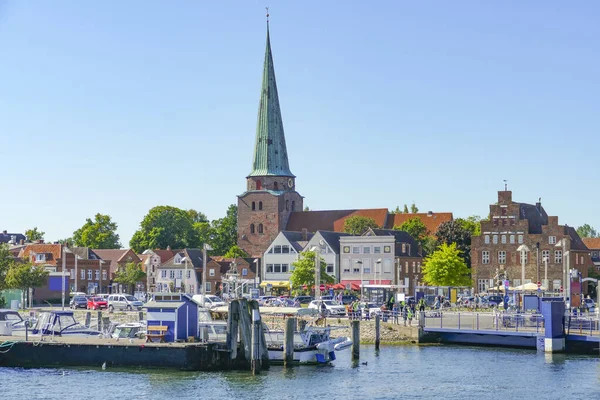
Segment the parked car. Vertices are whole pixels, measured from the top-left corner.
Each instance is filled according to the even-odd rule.
[[[381,313],[381,309],[382,305],[378,305],[374,303],[366,303],[364,302],[359,304],[359,308],[361,309],[363,316],[367,316],[367,312],[369,316],[374,316],[377,314]]]
[[[589,312],[594,312],[595,310],[596,305],[593,299],[589,298],[584,298],[582,303],[582,307],[586,308]]]
[[[494,295],[492,295],[487,297],[487,301],[490,307],[493,306],[503,306],[503,303],[504,301],[502,296]]]
[[[265,305],[265,302],[270,299],[276,298],[276,296],[260,296],[258,300],[259,307],[260,306]]]
[[[72,300],[70,302],[70,306],[72,309],[83,308],[87,308],[87,298],[84,296],[74,296]]]
[[[354,295],[343,295],[342,298],[342,303],[343,305],[347,305],[359,299],[358,298],[358,297]]]
[[[325,295],[320,297],[320,300],[334,300],[334,297],[330,295]]]
[[[102,309],[107,309],[108,305],[107,301],[100,297],[98,296],[94,296],[96,297],[92,297],[88,298],[87,305],[87,309],[95,310]]]
[[[119,310],[141,310],[143,303],[133,296],[124,294],[113,294],[108,297],[108,311]],[[87,307],[87,301],[86,304]]]
[[[346,315],[346,307],[332,300],[312,300],[308,306],[308,308],[315,309],[321,311],[321,305],[324,304],[326,309],[324,314],[327,316],[342,316]]]
[[[296,301],[296,300],[301,304],[309,304],[313,299],[313,297],[311,296],[298,296],[293,300]]]
[[[214,295],[209,295],[208,293],[205,297],[205,298],[201,295],[195,295],[192,297],[193,301],[194,301],[200,305],[204,305],[207,308],[211,308],[223,306],[225,305],[225,301],[218,296]],[[203,297],[204,301],[203,303]]]

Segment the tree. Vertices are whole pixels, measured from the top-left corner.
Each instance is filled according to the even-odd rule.
[[[73,247],[75,246],[74,241],[72,237],[68,237],[70,238],[60,239],[59,238],[58,243],[64,245],[68,247]]]
[[[404,203],[403,213],[408,214],[409,212],[408,206],[405,204]]]
[[[303,211],[310,211],[309,207],[307,206],[305,206]]]
[[[149,211],[140,224],[140,229],[135,232],[130,242],[130,246],[135,252],[140,253],[147,249],[165,249],[169,246],[174,249],[190,248],[200,247],[200,240],[191,217],[188,211],[170,206],[157,206],[149,210]]]
[[[142,281],[146,278],[146,273],[143,271],[140,263],[130,262],[125,265],[125,267],[116,272],[114,279],[115,282],[127,285],[133,295],[135,289],[136,283]]]
[[[213,249],[213,254],[224,254],[233,246],[237,244],[237,206],[232,204],[228,208],[225,217],[217,220],[213,220],[211,224],[212,231],[209,243]]]
[[[437,245],[438,249],[443,243],[449,245],[455,243],[463,258],[467,266],[470,268],[471,264],[470,254],[471,240],[471,232],[464,228],[458,220],[444,222],[440,225],[435,235],[437,238]]]
[[[481,233],[481,217],[477,215],[467,217],[466,219],[459,218],[455,220],[465,229],[470,232],[474,236],[479,236]]]
[[[437,250],[425,258],[423,269],[423,279],[428,285],[435,286],[469,286],[471,283],[471,279],[469,276],[470,271],[466,264],[460,251],[455,243],[450,244],[442,243]]]
[[[238,258],[238,257],[242,258],[246,257],[250,257],[251,256],[238,246],[237,245],[233,245],[227,252],[224,256],[226,258]]]
[[[587,223],[577,228],[576,230],[578,234],[581,238],[595,238],[599,237],[599,236],[596,230],[588,224]]]
[[[415,239],[421,246],[424,249],[428,241],[428,237],[430,236],[430,232],[421,219],[417,217],[414,217],[409,219],[404,222],[399,226],[394,226],[393,230],[405,231]]]
[[[45,232],[40,231],[39,232],[37,227],[32,228],[34,229],[29,229],[25,231],[25,235],[29,241],[33,242],[44,239]]]
[[[419,210],[416,205],[414,201],[411,206],[411,213],[418,213]]]
[[[0,291],[6,289],[6,276],[8,271],[13,264],[14,263],[14,259],[10,253],[8,245],[0,243]]]
[[[347,218],[344,222],[343,229],[344,232],[354,235],[360,235],[364,233],[367,229],[371,228],[375,229],[379,227],[376,222],[373,218],[369,217],[359,216],[352,216]]]
[[[111,216],[98,213],[95,216],[93,222],[90,218],[86,219],[86,223],[79,229],[73,232],[73,241],[76,246],[87,247],[98,249],[121,249],[121,244],[119,240],[119,236],[116,232],[117,228],[117,224],[111,221]]]
[[[29,293],[29,289],[43,286],[46,282],[49,272],[45,270],[42,265],[35,265],[29,262],[22,263],[13,263],[8,270],[6,276],[5,280],[7,288],[18,289],[22,290],[24,294]],[[31,306],[31,297],[29,301],[23,303],[25,304],[29,303]]]
[[[395,214],[399,214],[403,212],[401,211],[399,206],[396,206],[395,210],[392,212],[390,213]]]
[[[205,214],[201,212],[199,212],[193,209],[187,210],[187,211],[193,223],[209,222],[209,221]]]
[[[298,289],[305,285],[309,288],[315,285],[315,252],[311,251],[305,251],[300,254],[300,258],[293,263],[294,269],[292,272],[290,279],[293,288]],[[320,279],[320,283],[334,283],[334,278],[326,273],[326,261],[320,256],[320,264],[321,270]]]

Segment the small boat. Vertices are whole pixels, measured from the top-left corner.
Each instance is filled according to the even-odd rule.
[[[146,337],[145,336],[147,328],[146,321],[137,322],[125,323],[117,325],[111,333],[111,337],[114,339],[134,339]]]
[[[22,318],[18,311],[10,309],[0,309],[0,322],[9,322],[10,326],[9,330],[13,335],[14,333],[18,334],[21,332],[25,332],[27,321]]]
[[[73,311],[51,311],[41,312],[35,324],[30,331],[31,334],[35,335],[72,336],[97,336],[101,334],[101,332],[87,327],[77,322],[74,317]]]

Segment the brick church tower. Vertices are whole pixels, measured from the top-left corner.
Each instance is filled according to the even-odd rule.
[[[285,229],[291,212],[303,210],[303,198],[295,189],[295,177],[290,170],[279,101],[270,42],[268,20],[267,23],[267,36],[264,66],[252,169],[247,178],[247,187],[245,192],[238,196],[238,245],[252,256],[261,256],[280,231]]]

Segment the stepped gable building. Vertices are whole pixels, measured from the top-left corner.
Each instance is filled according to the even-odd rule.
[[[498,275],[507,274],[512,287],[531,282],[540,282],[547,290],[559,292],[566,281],[565,272],[572,268],[579,270],[584,278],[587,277],[589,267],[593,266],[588,249],[577,233],[575,229],[566,225],[559,225],[558,216],[548,216],[540,202],[533,204],[520,203],[512,201],[512,191],[498,191],[498,203],[490,205],[490,221],[481,221],[481,236],[472,236],[471,252],[473,281],[477,292],[485,292],[489,289],[498,285]],[[525,255],[525,282],[521,282],[522,278],[522,267],[521,252],[517,250],[523,243],[529,250]],[[544,280],[546,264],[548,280]]]
[[[247,177],[247,187],[245,192],[238,196],[238,245],[252,256],[260,256],[281,230],[285,230],[290,214],[295,210],[303,210],[303,198],[296,190],[295,176],[290,170],[279,101],[270,42],[268,21],[267,28],[266,50],[264,62],[262,83],[252,170]]]

